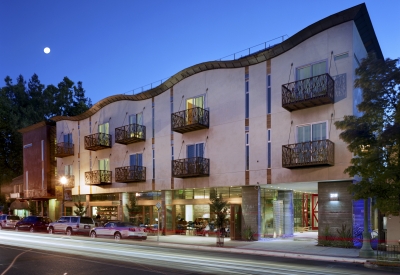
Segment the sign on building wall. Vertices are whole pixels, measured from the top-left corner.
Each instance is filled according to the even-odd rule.
[[[61,186],[55,186],[55,191],[56,199],[59,200],[63,200],[63,187]]]

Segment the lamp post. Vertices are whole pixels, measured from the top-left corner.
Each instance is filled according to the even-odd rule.
[[[61,216],[62,216],[64,212],[64,208],[65,192],[64,187],[67,182],[67,178],[64,176],[63,175],[60,179],[60,183],[62,184],[62,205]]]
[[[364,224],[363,239],[363,243],[361,248],[359,252],[359,256],[362,257],[367,258],[371,258],[374,256],[374,252],[371,246],[370,241],[370,234],[368,230],[368,219],[369,215],[368,208],[368,199],[364,199]]]

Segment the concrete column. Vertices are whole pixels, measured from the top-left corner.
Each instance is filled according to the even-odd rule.
[[[122,211],[122,220],[125,221],[129,221],[129,214],[128,210],[126,206],[127,204],[130,205],[129,197],[129,193],[126,192],[121,194],[123,196],[121,197],[122,203],[121,207]]]
[[[243,186],[242,189],[242,226],[241,230],[242,234],[242,239],[246,237],[244,235],[246,231],[246,228],[250,227],[253,234],[253,240],[259,240],[261,235],[261,211],[260,192],[260,188],[257,186]]]
[[[173,210],[172,201],[172,191],[163,190],[162,192],[161,190],[161,199],[162,209],[160,214],[160,218],[162,226],[161,226],[163,234],[174,234],[173,221],[172,208]]]
[[[282,201],[283,203],[283,218],[282,216],[283,224],[283,233],[282,231],[283,236],[293,236],[294,232],[294,212],[293,195],[293,191],[289,190],[288,191],[280,190],[278,192],[278,200]]]

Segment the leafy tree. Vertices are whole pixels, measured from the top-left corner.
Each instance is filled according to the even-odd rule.
[[[377,59],[375,55],[369,54],[356,70],[357,77],[354,87],[362,89],[362,102],[356,106],[361,113],[361,116],[345,116],[343,120],[335,122],[337,128],[343,130],[339,137],[348,144],[348,148],[354,155],[349,166],[344,171],[351,176],[359,180],[349,188],[354,195],[356,199],[365,199],[371,197],[376,198],[376,206],[382,213],[399,215],[400,207],[400,156],[399,152],[400,138],[400,114],[399,110],[400,88],[400,71],[398,59],[389,59],[383,60]]]
[[[216,219],[215,224],[217,230],[220,230],[224,225],[225,220],[227,215],[227,211],[228,201],[226,201],[222,198],[222,194],[218,195],[220,196],[215,196],[211,197],[210,202],[211,200],[210,206],[216,215]]]
[[[74,212],[76,215],[81,217],[85,215],[87,210],[87,209],[81,201],[79,200],[78,202],[74,203],[77,208],[77,209],[74,210]]]
[[[68,77],[64,77],[62,81],[56,86],[52,85],[44,86],[40,81],[35,73],[27,83],[22,75],[17,76],[16,85],[8,75],[4,80],[6,84],[0,88],[0,184],[11,181],[11,179],[22,174],[23,169],[22,156],[22,135],[17,130],[42,121],[48,121],[51,117],[59,115],[72,116],[78,115],[87,110],[92,106],[91,100],[85,97],[85,90],[83,89],[82,82],[78,82],[76,86]]]
[[[38,213],[36,203],[35,201],[30,201],[29,204],[29,209],[30,215],[36,216]]]
[[[140,222],[141,216],[141,207],[136,205],[136,198],[135,194],[130,194],[129,203],[124,205],[126,206],[130,217],[130,221],[132,222],[136,225],[140,225],[141,221]],[[133,217],[132,220],[133,221],[131,221],[131,217]]]

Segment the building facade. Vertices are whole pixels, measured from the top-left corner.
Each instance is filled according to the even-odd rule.
[[[175,234],[178,220],[194,221],[201,220],[211,223],[215,217],[209,198],[220,195],[229,202],[226,224],[232,239],[243,239],[249,232],[256,238],[292,235],[294,231],[320,230],[328,225],[334,232],[344,224],[355,227],[353,199],[347,192],[347,186],[355,180],[342,172],[350,165],[351,156],[333,124],[345,116],[358,114],[356,106],[361,100],[361,90],[354,89],[355,69],[368,52],[373,51],[379,58],[383,57],[365,5],[361,4],[318,21],[278,44],[237,59],[204,62],[182,70],[155,88],[134,95],[116,95],[105,98],[81,115],[73,117],[52,117],[56,124],[55,156],[57,160],[56,177],[67,176],[67,185],[61,187],[63,207],[55,209],[55,217],[61,213],[72,214],[77,200],[88,206],[88,215],[117,220],[134,220],[146,225],[156,224],[159,218],[165,234]],[[60,207],[60,198],[53,205]],[[157,202],[161,205],[159,216]]]

